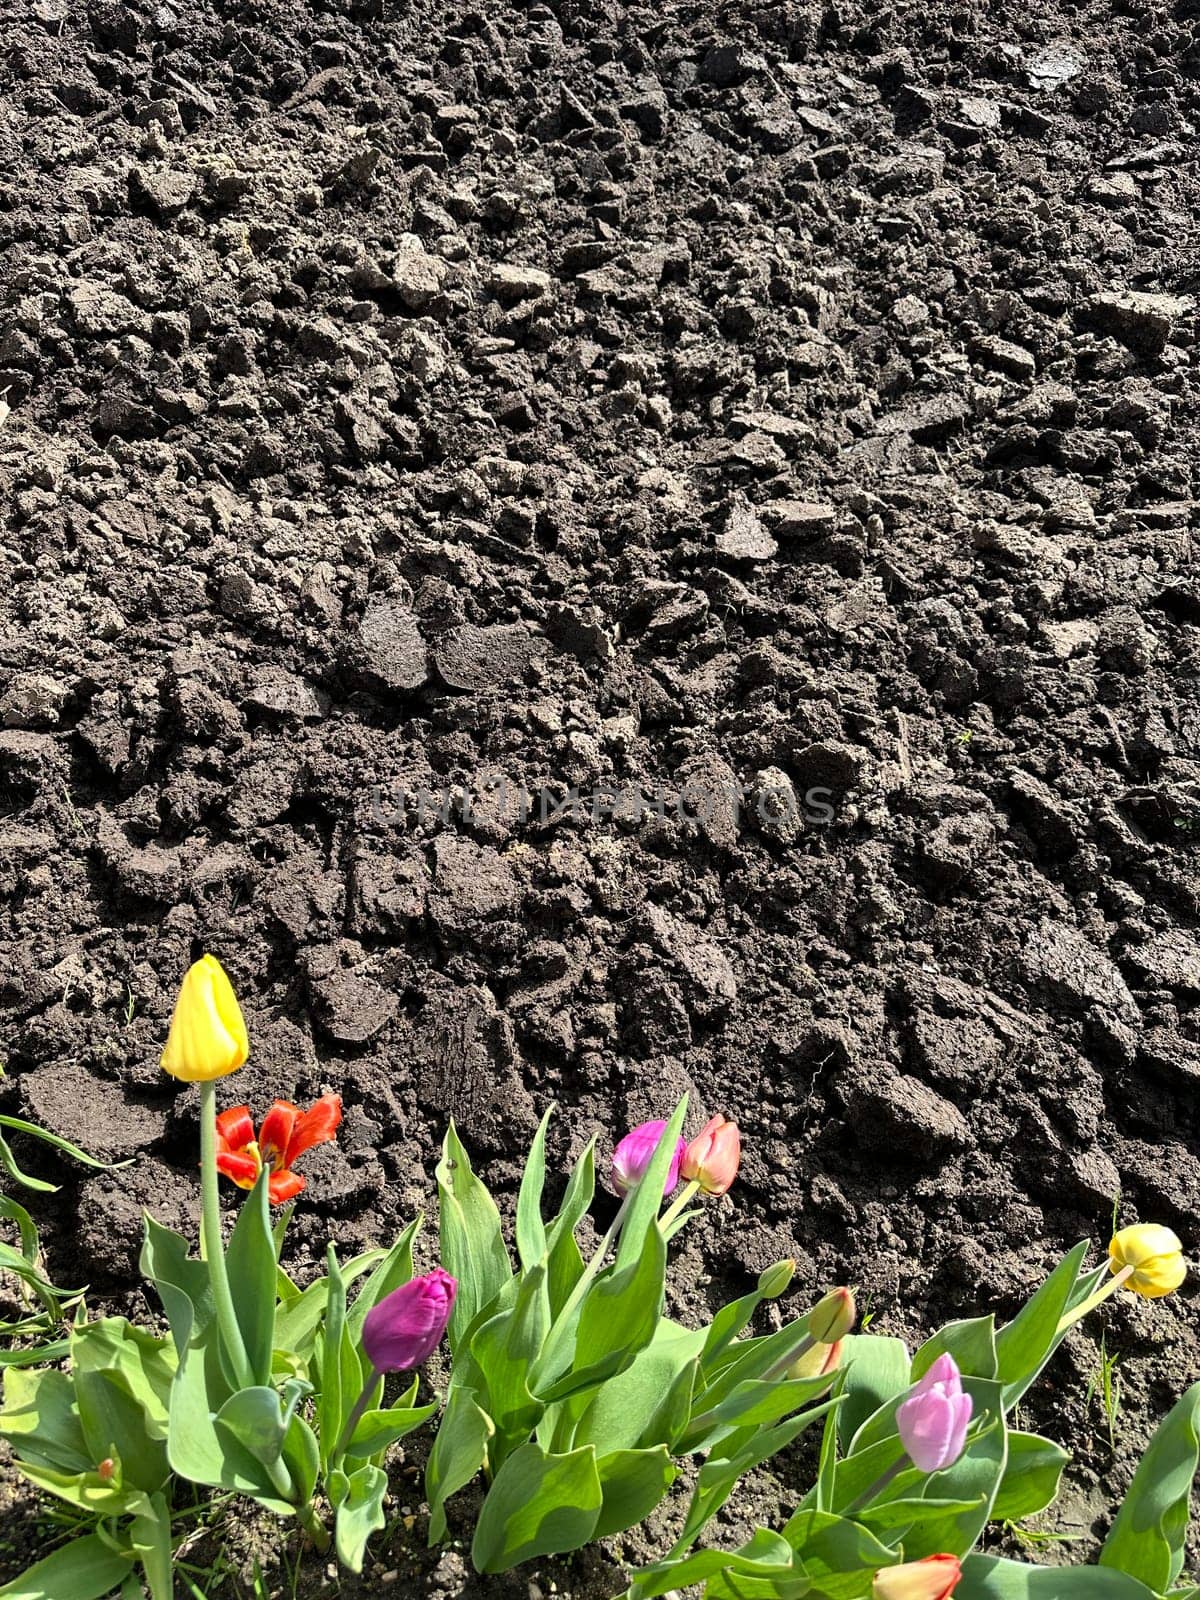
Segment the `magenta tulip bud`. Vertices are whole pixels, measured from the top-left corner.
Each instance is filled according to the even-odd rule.
[[[945,1352],[938,1358],[897,1409],[896,1420],[901,1442],[914,1465],[923,1472],[930,1473],[953,1465],[962,1453],[972,1410],[972,1398],[963,1392],[959,1370],[952,1356]]]
[[[652,1120],[635,1127],[618,1144],[612,1157],[612,1181],[615,1192],[623,1195],[635,1187],[646,1171],[664,1134],[667,1125],[664,1120]],[[678,1137],[664,1189],[664,1195],[672,1193],[678,1182],[680,1166],[686,1150],[685,1140]]]
[[[378,1372],[411,1371],[421,1366],[437,1346],[446,1330],[455,1302],[457,1281],[439,1266],[426,1275],[414,1278],[388,1295],[368,1312],[363,1324],[362,1339],[367,1356]]]

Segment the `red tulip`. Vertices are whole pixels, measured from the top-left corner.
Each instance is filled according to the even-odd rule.
[[[306,1180],[291,1170],[299,1156],[315,1145],[332,1140],[342,1119],[342,1104],[338,1094],[326,1094],[305,1113],[289,1101],[275,1100],[263,1121],[256,1141],[248,1105],[231,1108],[217,1116],[217,1168],[242,1188],[252,1189],[265,1165],[271,1172],[268,1187],[270,1203],[279,1205],[295,1197],[304,1189]]]
[[[680,1169],[683,1178],[698,1183],[702,1191],[713,1196],[725,1194],[731,1186],[738,1172],[741,1152],[738,1126],[718,1114],[710,1119],[698,1136],[687,1145]]]

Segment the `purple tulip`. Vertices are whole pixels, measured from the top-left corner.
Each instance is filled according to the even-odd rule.
[[[646,1171],[664,1134],[667,1125],[664,1120],[652,1120],[635,1127],[618,1144],[612,1157],[612,1183],[616,1192],[623,1195],[636,1186]],[[664,1188],[664,1195],[671,1193],[678,1184],[680,1166],[687,1147],[682,1137],[676,1139],[676,1146]]]
[[[414,1370],[425,1362],[443,1337],[453,1309],[458,1282],[440,1266],[426,1275],[414,1278],[388,1295],[368,1312],[363,1324],[362,1341],[368,1358],[378,1372],[401,1372]]]
[[[953,1465],[962,1453],[972,1410],[972,1398],[963,1392],[959,1370],[952,1356],[945,1352],[938,1358],[897,1409],[896,1418],[899,1436],[910,1459],[920,1471],[930,1473]]]

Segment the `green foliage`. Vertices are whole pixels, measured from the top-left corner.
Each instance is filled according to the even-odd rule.
[[[1200,1382],[1189,1388],[1158,1428],[1143,1456],[1101,1552],[1100,1566],[1128,1574],[1156,1592],[1168,1590],[1180,1577],[1190,1510],[1190,1497],[1200,1455]]]
[[[169,1600],[174,1593],[171,1488],[175,1479],[252,1496],[277,1513],[297,1516],[320,1538],[310,1504],[319,1486],[334,1509],[336,1551],[345,1565],[360,1571],[367,1538],[382,1525],[387,1480],[381,1461],[393,1444],[434,1415],[435,1404],[418,1405],[416,1380],[388,1404],[361,1349],[362,1324],[370,1308],[412,1276],[415,1222],[388,1251],[372,1250],[341,1268],[331,1248],[327,1274],[301,1291],[278,1264],[287,1218],[271,1228],[264,1177],[244,1202],[224,1254],[236,1331],[233,1338],[218,1313],[212,1262],[194,1257],[188,1240],[147,1217],[141,1265],[162,1299],[171,1335],[157,1339],[120,1318],[78,1323],[60,1344],[16,1355],[39,1359],[66,1356],[65,1371],[25,1366],[9,1357],[0,1424],[26,1477],[97,1525],[110,1551],[120,1551],[120,1572],[94,1593],[107,1593],[139,1564],[154,1600]],[[15,1223],[21,1240],[19,1277],[57,1317],[71,1304],[38,1272],[36,1230],[24,1209],[7,1200],[0,1213]],[[44,1580],[36,1567],[20,1581],[31,1585],[75,1582],[72,1550],[92,1548],[89,1533],[53,1556]],[[346,1430],[369,1373],[376,1391]],[[26,1594],[11,1585],[0,1594]]]
[[[1052,1569],[973,1553],[988,1521],[1015,1522],[1050,1508],[1069,1457],[1056,1443],[1009,1427],[1009,1415],[1062,1340],[1062,1321],[1091,1295],[1102,1274],[1081,1272],[1087,1246],[1079,1245],[1060,1264],[1010,1324],[996,1331],[990,1317],[949,1324],[918,1350],[911,1363],[900,1341],[871,1336],[848,1337],[828,1412],[816,1482],[779,1534],[760,1528],[749,1542],[732,1552],[690,1550],[685,1536],[666,1559],[635,1573],[629,1600],[645,1600],[700,1581],[709,1600],[863,1600],[880,1568],[938,1553],[958,1555],[964,1565],[955,1600],[1158,1600],[1200,1600],[1197,1588],[1172,1588],[1180,1578],[1191,1488],[1200,1455],[1200,1383],[1188,1391],[1154,1435],[1100,1555],[1100,1566]],[[961,1457],[942,1471],[922,1473],[908,1461],[897,1433],[895,1411],[909,1389],[943,1352],[953,1355],[973,1404],[972,1421]],[[854,1554],[849,1541],[854,1537],[871,1542]]]
[[[35,1138],[95,1170],[113,1170],[131,1164],[127,1161],[108,1163],[91,1156],[71,1142],[32,1122],[6,1114],[0,1114],[0,1129],[5,1129]],[[59,1186],[28,1174],[20,1168],[13,1154],[10,1143],[0,1132],[0,1166],[13,1180],[29,1190],[40,1192],[56,1192]]]
[[[678,1105],[652,1158],[600,1245],[586,1262],[575,1234],[595,1186],[591,1145],[571,1172],[558,1215],[544,1216],[546,1117],[538,1128],[516,1206],[517,1269],[505,1249],[498,1211],[451,1128],[438,1169],[443,1262],[461,1276],[454,1332],[454,1364],[447,1405],[426,1471],[433,1543],[447,1534],[445,1502],[483,1469],[491,1478],[471,1550],[478,1570],[496,1573],[538,1556],[568,1551],[643,1520],[670,1490],[681,1454],[704,1456],[686,1520],[683,1549],[690,1545],[728,1498],[740,1478],[825,1414],[831,1377],[789,1381],[785,1368],[807,1342],[806,1316],[794,1319],[769,1338],[739,1338],[761,1301],[785,1289],[793,1264],[773,1268],[755,1292],[720,1310],[709,1326],[691,1331],[663,1316],[669,1240],[679,1218],[662,1213],[665,1182],[686,1111],[686,1099]]]
[[[511,1256],[499,1211],[451,1124],[437,1169],[441,1258],[460,1284],[451,1326],[452,1373],[426,1472],[431,1544],[448,1536],[447,1503],[481,1473],[486,1487],[470,1550],[478,1571],[490,1574],[575,1549],[643,1522],[669,1493],[689,1457],[691,1490],[674,1547],[632,1577],[629,1600],[699,1585],[710,1600],[865,1600],[880,1569],[946,1552],[963,1560],[959,1600],[1200,1600],[1181,1577],[1192,1483],[1200,1460],[1200,1383],[1188,1391],[1153,1436],[1094,1567],[1050,1568],[976,1553],[988,1522],[1004,1523],[1030,1543],[1064,1537],[1018,1526],[1052,1507],[1069,1457],[1058,1444],[1016,1426],[1018,1405],[1106,1274],[1084,1269],[1086,1243],[1075,1247],[1006,1326],[985,1315],[947,1324],[912,1354],[900,1339],[863,1333],[841,1339],[821,1376],[789,1375],[830,1326],[803,1312],[765,1335],[750,1331],[762,1303],[786,1291],[794,1263],[780,1262],[700,1328],[664,1316],[670,1241],[686,1220],[691,1189],[664,1211],[662,1190],[687,1107],[680,1102],[644,1174],[588,1256],[580,1232],[595,1192],[594,1146],[589,1143],[567,1178],[556,1213],[546,1206],[548,1112],[536,1133],[516,1202]],[[413,1378],[387,1389],[362,1348],[367,1313],[412,1278],[419,1218],[391,1245],[342,1262],[331,1245],[323,1275],[301,1288],[281,1265],[289,1210],[272,1225],[264,1176],[241,1205],[229,1242],[221,1250],[215,1191],[206,1193],[205,1252],[147,1217],[141,1264],[160,1295],[170,1333],[154,1336],[117,1317],[85,1321],[78,1291],[58,1290],[43,1273],[34,1219],[12,1198],[0,1202],[15,1243],[0,1242],[0,1269],[14,1276],[27,1310],[0,1330],[10,1340],[51,1340],[7,1351],[0,1428],[26,1478],[69,1508],[79,1535],[0,1589],[0,1600],[99,1600],[117,1590],[171,1600],[179,1577],[172,1499],[178,1480],[252,1498],[328,1544],[313,1501],[333,1509],[333,1550],[344,1567],[361,1572],[369,1539],[385,1525],[386,1452],[437,1413]],[[734,1551],[702,1549],[701,1541],[744,1477],[815,1426],[822,1434],[815,1480],[780,1531],[759,1528]],[[938,1471],[921,1472],[905,1454],[896,1413],[913,1386],[942,1355],[952,1357],[973,1410],[962,1453]],[[1101,1345],[1100,1387],[1112,1434],[1118,1413],[1115,1362]]]
[[[18,1297],[25,1310],[15,1319],[0,1322],[0,1339],[15,1341],[11,1349],[0,1350],[0,1369],[10,1366],[26,1366],[60,1359],[68,1352],[65,1338],[56,1338],[69,1313],[82,1307],[84,1289],[59,1289],[47,1279],[42,1269],[40,1240],[37,1228],[28,1210],[13,1198],[0,1195],[0,1218],[14,1225],[19,1243],[15,1246],[0,1239],[0,1275],[8,1274],[16,1280]],[[30,1347],[23,1342],[29,1339],[46,1341]]]

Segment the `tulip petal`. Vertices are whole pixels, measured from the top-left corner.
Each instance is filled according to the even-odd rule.
[[[240,1068],[248,1058],[249,1048],[245,1025],[231,983],[217,959],[207,954],[189,968],[181,984],[161,1060],[163,1070],[184,1081],[210,1081]]]
[[[293,1127],[286,1149],[285,1166],[291,1167],[299,1156],[316,1145],[333,1139],[342,1119],[342,1103],[339,1095],[332,1093],[321,1096],[308,1111],[299,1115]]]
[[[254,1130],[249,1108],[246,1104],[230,1108],[218,1115],[215,1120],[218,1140],[229,1151],[239,1151],[254,1141]]]
[[[951,1399],[941,1394],[933,1392],[923,1395],[914,1395],[897,1409],[897,1423],[902,1443],[915,1466],[922,1472],[934,1472],[949,1464],[954,1458],[951,1451],[956,1423],[956,1413]]]
[[[259,1133],[259,1145],[264,1161],[277,1172],[288,1166],[287,1154],[293,1131],[301,1114],[298,1107],[288,1101],[276,1100],[265,1115]]]
[[[261,1165],[257,1156],[231,1152],[221,1152],[216,1155],[215,1163],[218,1170],[242,1188],[253,1189],[261,1170]]]
[[[272,1173],[268,1181],[268,1197],[271,1205],[279,1205],[296,1197],[307,1185],[304,1177],[288,1170],[275,1173]]]

